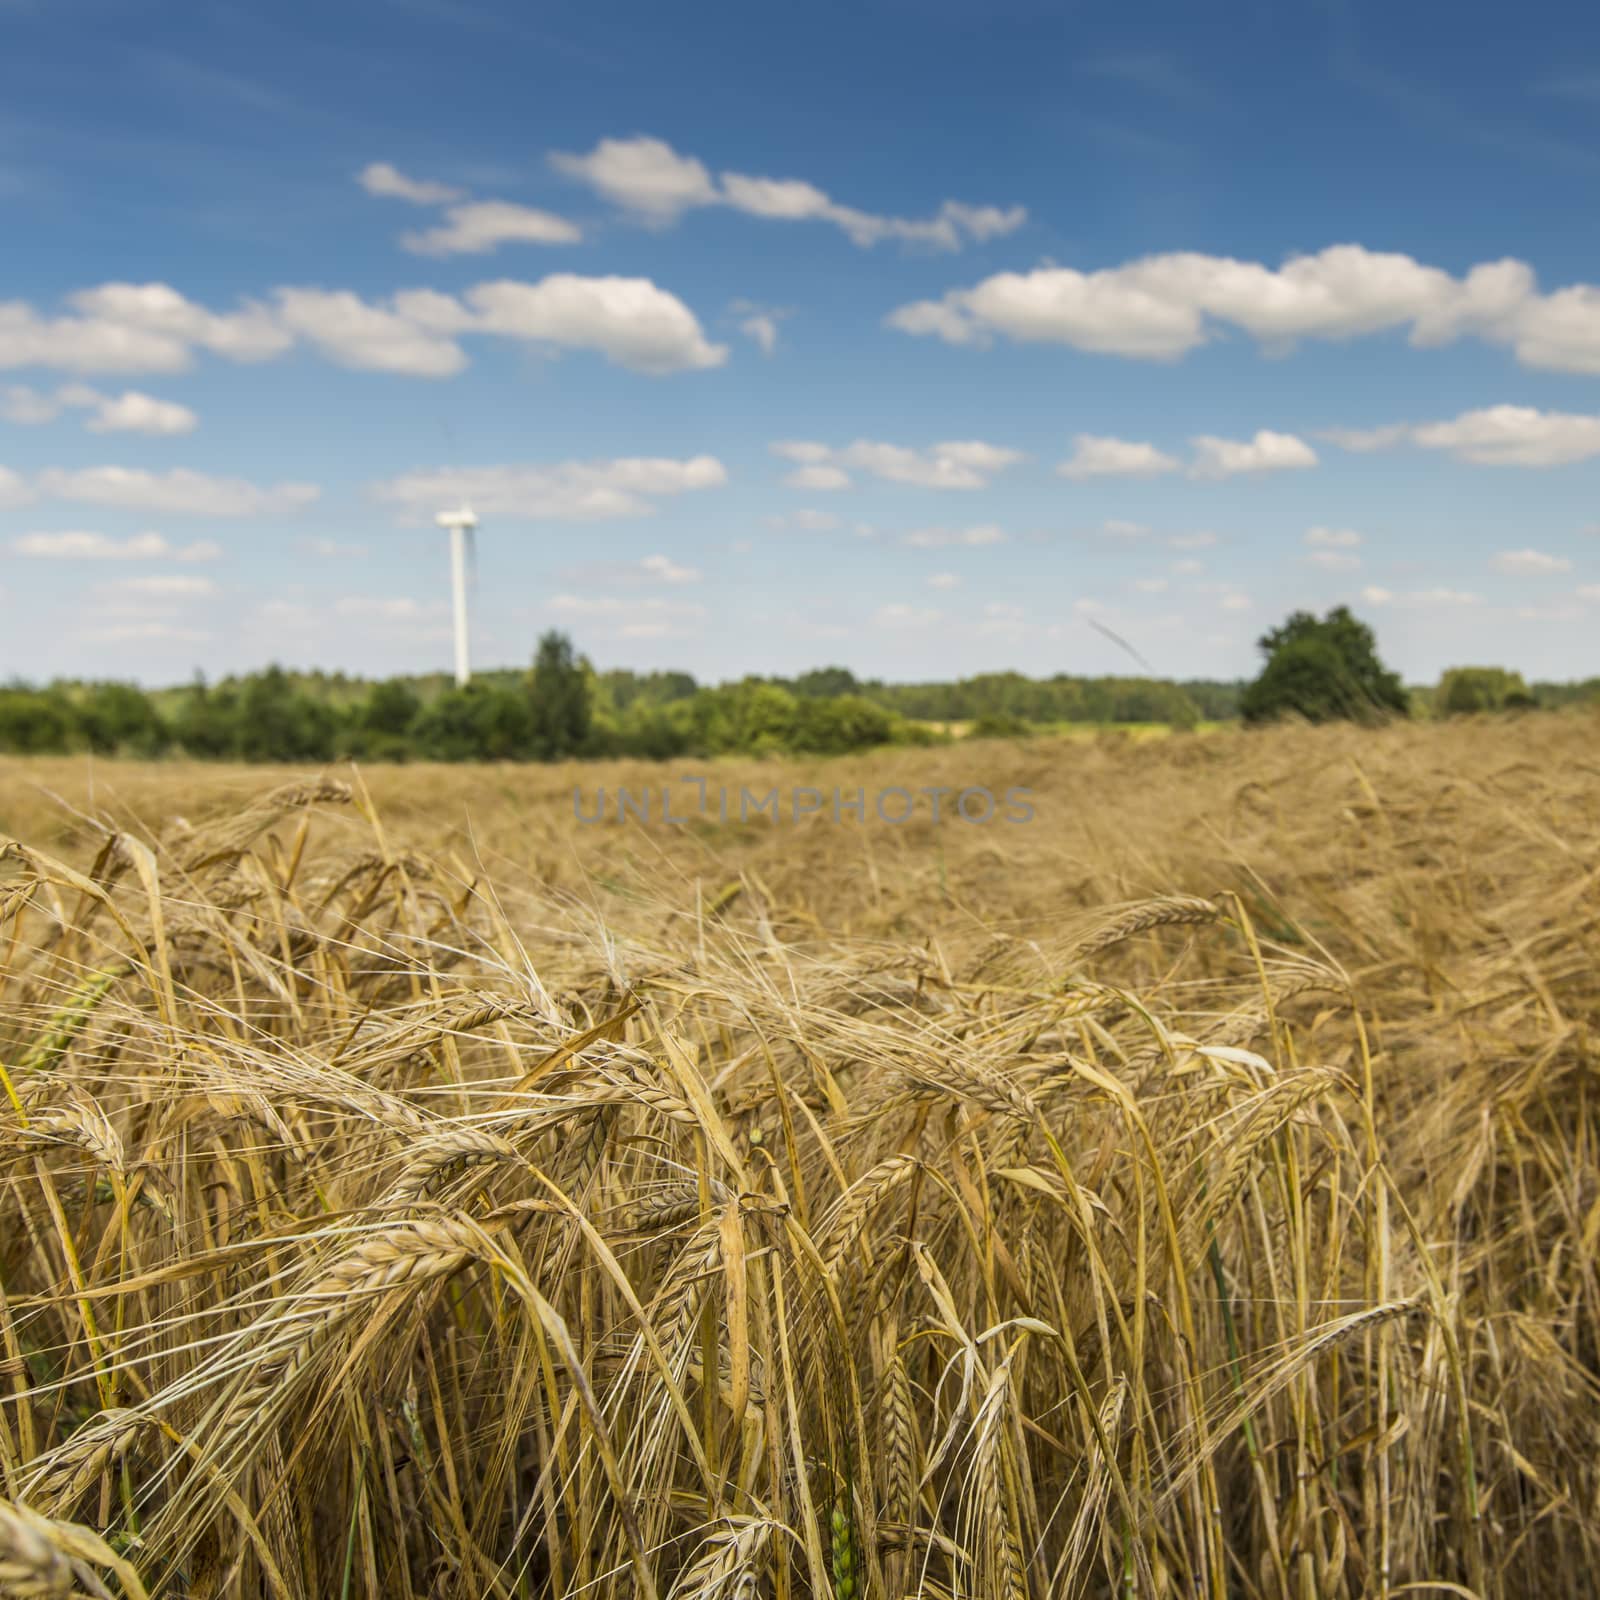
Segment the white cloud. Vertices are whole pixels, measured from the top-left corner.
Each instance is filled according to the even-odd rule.
[[[701,581],[702,574],[699,570],[677,564],[664,554],[656,554],[644,558],[639,564],[640,569],[647,578],[669,584],[681,584]]]
[[[1600,288],[1583,284],[1541,296],[1532,269],[1515,259],[1480,264],[1460,278],[1406,256],[1345,244],[1290,259],[1282,267],[1190,252],[1153,255],[1089,273],[1050,265],[1027,273],[1002,273],[934,300],[903,305],[886,319],[889,327],[981,347],[998,335],[1020,342],[1047,342],[1139,359],[1176,360],[1231,327],[1242,330],[1276,353],[1304,338],[1339,340],[1405,329],[1413,346],[1437,346],[1468,335],[1509,346],[1526,366],[1578,372],[1600,372]]]
[[[10,468],[0,465],[0,509],[12,508],[28,503],[35,497],[33,489],[23,477]]]
[[[213,314],[164,284],[135,285],[112,283],[74,294],[69,301],[73,314],[53,318],[42,316],[30,305],[22,301],[0,302],[0,369],[38,367],[82,373],[177,373],[192,367],[194,349],[202,348],[234,361],[258,361],[281,354],[293,341],[266,308],[249,302],[237,313]]]
[[[694,158],[681,156],[660,139],[642,137],[630,139],[602,139],[588,155],[552,154],[548,161],[555,170],[583,182],[612,203],[644,220],[660,224],[674,222],[688,209],[719,203],[719,192],[704,164]]]
[[[198,416],[187,407],[133,391],[112,398],[84,385],[68,385],[49,395],[23,387],[10,388],[0,412],[10,422],[33,425],[48,424],[69,409],[88,409],[93,413],[84,425],[91,432],[136,432],[160,436],[173,436],[191,433],[198,425]]]
[[[186,562],[215,561],[221,554],[221,548],[215,541],[202,540],[175,547],[160,533],[148,532],[118,540],[97,531],[30,532],[13,540],[10,547],[15,554],[29,558],[104,561],[171,559]]]
[[[804,464],[818,464],[827,461],[831,452],[827,445],[813,441],[785,441],[774,441],[768,446],[771,453],[785,459]]]
[[[1147,442],[1127,441],[1112,437],[1079,434],[1074,437],[1074,454],[1056,468],[1058,475],[1069,479],[1078,480],[1101,476],[1152,476],[1177,470],[1179,462]]]
[[[1202,549],[1214,547],[1218,542],[1218,536],[1212,531],[1199,531],[1191,533],[1171,536],[1165,541],[1173,549]]]
[[[1133,584],[1134,588],[1142,592],[1151,593],[1159,593],[1165,591],[1169,585],[1169,580],[1161,575],[1136,579]]]
[[[743,320],[740,324],[740,331],[755,342],[764,355],[772,355],[776,348],[778,336],[777,323],[770,314],[755,314]]]
[[[340,559],[350,557],[362,557],[370,554],[370,547],[364,544],[343,542],[325,538],[311,538],[300,541],[300,548],[309,554],[319,559]]]
[[[133,595],[160,598],[190,598],[210,595],[216,592],[216,584],[208,577],[178,574],[163,574],[119,579],[111,587]]]
[[[1394,606],[1410,609],[1443,609],[1472,606],[1482,604],[1482,597],[1474,593],[1444,588],[1435,588],[1407,593],[1398,593],[1382,587],[1368,586],[1362,590],[1362,598],[1370,604],[1381,606]]]
[[[460,346],[443,330],[440,305],[414,305],[410,316],[392,303],[387,307],[369,304],[353,292],[303,288],[284,288],[277,291],[277,313],[282,327],[312,345],[337,365],[354,370],[433,378],[449,377],[464,369],[468,361]],[[465,331],[472,321],[464,312],[450,331]],[[433,326],[418,312],[433,312]]]
[[[1238,591],[1233,591],[1223,595],[1220,603],[1223,609],[1231,611],[1242,611],[1250,609],[1252,602],[1248,596]]]
[[[1171,570],[1175,575],[1186,576],[1197,575],[1205,570],[1203,562],[1192,558],[1177,561],[1172,563]]]
[[[726,469],[714,457],[700,456],[686,460],[639,458],[560,463],[549,466],[513,465],[467,468],[442,468],[411,473],[373,485],[373,493],[380,500],[397,508],[408,521],[431,521],[439,506],[467,501],[483,516],[517,520],[591,521],[651,515],[655,498],[725,485]]]
[[[209,631],[196,629],[162,621],[151,620],[107,625],[98,623],[92,630],[94,641],[139,642],[204,642],[214,637]]]
[[[927,627],[943,619],[943,612],[937,609],[919,608],[903,602],[882,605],[874,612],[872,620],[876,626],[896,629]]]
[[[802,509],[791,513],[766,517],[766,525],[775,531],[794,530],[808,532],[827,532],[835,530],[841,526],[840,518],[831,513],[813,509]]]
[[[1446,450],[1458,458],[1476,464],[1542,467],[1568,464],[1600,455],[1600,416],[1542,412],[1532,408],[1502,405],[1463,414],[1453,421],[1428,424],[1412,430],[1413,441],[1424,448]]]
[[[1213,480],[1240,474],[1250,474],[1276,470],[1309,468],[1316,465],[1318,459],[1312,448],[1295,435],[1259,430],[1250,441],[1236,441],[1205,435],[1195,437],[1192,441],[1197,456],[1189,474],[1195,478]]]
[[[357,181],[366,192],[375,196],[396,198],[418,205],[435,205],[446,204],[462,198],[462,191],[441,183],[410,178],[388,163],[371,163],[357,175]]]
[[[316,501],[321,491],[315,485],[288,482],[266,487],[242,479],[216,477],[186,469],[173,469],[165,473],[111,466],[71,470],[52,468],[39,473],[35,487],[43,497],[144,511],[228,517],[284,514]]]
[[[960,586],[961,580],[958,575],[947,572],[941,572],[930,575],[926,581],[929,587],[940,590],[952,590]]]
[[[679,154],[660,138],[638,137],[626,139],[602,139],[588,155],[557,153],[548,158],[555,170],[579,181],[646,224],[664,227],[697,207],[724,206],[761,219],[786,222],[816,221],[836,226],[855,244],[866,249],[886,240],[952,251],[1015,231],[1027,220],[1023,207],[974,206],[947,200],[930,219],[904,219],[865,212],[835,202],[826,192],[809,182],[724,172],[714,179],[702,161]]]
[[[1396,424],[1373,430],[1338,432],[1328,435],[1345,448],[1361,450],[1387,449],[1402,443],[1446,452],[1459,461],[1480,465],[1540,468],[1566,465],[1600,456],[1600,415],[1547,412],[1534,408],[1505,404],[1464,412],[1453,420],[1421,424]]]
[[[1552,575],[1571,571],[1572,562],[1568,559],[1529,548],[1499,552],[1494,556],[1492,564],[1496,571],[1509,575]]]
[[[1308,529],[1302,541],[1311,550],[1306,559],[1309,563],[1330,571],[1351,571],[1360,569],[1361,559],[1353,552],[1365,542],[1360,532],[1348,529],[1333,529],[1319,526]]]
[[[0,405],[0,417],[11,424],[27,426],[49,424],[61,414],[62,406],[56,397],[38,392],[30,388],[14,386],[7,389],[4,400]]]
[[[941,490],[971,490],[984,488],[995,474],[1025,459],[1024,453],[975,440],[942,442],[920,450],[879,441],[859,440],[838,449],[813,441],[777,441],[769,446],[772,453],[802,465],[783,480],[790,487],[825,489],[849,488],[851,480],[846,468],[864,471],[885,481]]]
[[[651,375],[720,366],[727,359],[727,346],[709,343],[693,313],[677,297],[645,278],[599,277],[553,274],[535,284],[506,281],[482,284],[468,291],[465,298],[477,314],[477,330],[569,348],[597,350],[616,364]]]
[[[727,347],[710,343],[688,306],[647,279],[553,274],[537,282],[497,281],[470,287],[461,298],[428,289],[405,290],[377,303],[350,291],[290,286],[273,290],[270,305],[252,303],[222,316],[195,304],[165,285],[108,284],[71,297],[76,315],[47,320],[24,302],[0,303],[0,369],[35,366],[82,372],[180,372],[189,369],[199,348],[235,361],[270,360],[302,341],[345,368],[422,377],[448,377],[468,364],[458,339],[470,334],[534,341],[555,347],[598,351],[617,364],[649,374],[718,366],[727,359]],[[12,395],[10,408],[30,420],[39,420],[40,402],[29,394]],[[503,212],[479,214],[483,238],[515,221]],[[129,426],[135,412],[124,409],[114,425]],[[160,413],[168,432],[176,413]],[[147,404],[138,412],[147,420],[156,415]]]
[[[1141,539],[1150,533],[1149,526],[1128,520],[1112,518],[1104,521],[1098,531],[1107,537],[1125,540]]]
[[[1576,592],[1578,597],[1586,601],[1600,601],[1600,584],[1588,584],[1579,586]]]
[[[853,484],[850,476],[839,468],[831,466],[805,466],[785,475],[781,481],[785,486],[797,489],[829,492],[847,489]]]
[[[1006,541],[1006,534],[997,524],[983,524],[960,529],[951,529],[943,527],[931,527],[914,530],[903,535],[900,542],[907,547],[928,549],[958,546],[973,547],[986,547]]]
[[[582,230],[567,219],[541,210],[509,202],[489,200],[454,206],[445,213],[446,223],[431,229],[402,235],[402,247],[414,254],[435,257],[490,253],[504,243],[559,245],[576,243],[582,240]]]

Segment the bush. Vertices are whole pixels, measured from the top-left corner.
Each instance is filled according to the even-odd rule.
[[[1434,696],[1435,711],[1440,715],[1456,715],[1504,709],[1516,704],[1527,706],[1535,705],[1520,674],[1496,667],[1463,667],[1448,669],[1441,677]]]
[[[997,738],[1029,738],[1035,731],[1034,726],[1024,719],[1004,712],[993,712],[978,717],[968,730],[967,737],[976,739]]]

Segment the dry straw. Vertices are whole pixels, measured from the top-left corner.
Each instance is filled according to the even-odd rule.
[[[1038,820],[997,845],[979,829],[742,826],[571,831],[569,774],[432,772],[296,781],[251,800],[250,774],[128,766],[95,811],[66,766],[37,775],[78,809],[52,808],[7,767],[0,928],[0,1588],[6,1595],[819,1600],[1089,1596],[1319,1597],[1596,1594],[1600,1565],[1600,1098],[1595,1093],[1600,790],[1589,723],[1533,718],[1466,729],[1303,730],[1142,746],[991,750],[986,783],[1032,787]],[[878,788],[971,781],[971,750],[878,754],[850,779]]]

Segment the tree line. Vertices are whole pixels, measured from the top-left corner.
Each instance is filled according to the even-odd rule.
[[[559,632],[544,635],[529,670],[485,672],[463,688],[440,676],[368,680],[337,674],[296,674],[279,667],[219,681],[149,691],[121,681],[0,685],[0,752],[38,754],[83,751],[255,762],[335,760],[519,761],[632,756],[651,759],[728,754],[840,754],[886,744],[928,744],[962,733],[1021,736],[1051,725],[1157,723],[1184,730],[1205,722],[1427,714],[1451,714],[1600,700],[1600,682],[1526,685],[1518,674],[1498,668],[1453,668],[1432,689],[1407,688],[1378,661],[1371,631],[1340,607],[1322,620],[1299,612],[1260,640],[1266,664],[1253,683],[1059,675],[1040,679],[1005,671],[945,682],[891,684],[830,666],[793,677],[759,676],[708,686],[684,672],[597,671]]]

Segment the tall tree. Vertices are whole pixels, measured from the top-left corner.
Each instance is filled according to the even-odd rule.
[[[1260,675],[1244,690],[1239,707],[1244,722],[1259,723],[1294,713],[1314,722],[1340,718],[1365,721],[1409,713],[1409,700],[1400,678],[1381,663],[1372,630],[1340,605],[1321,619],[1299,610],[1257,642],[1267,661]]]
[[[532,744],[535,755],[542,759],[555,759],[580,753],[589,738],[592,719],[591,689],[586,665],[576,658],[570,638],[552,630],[541,637],[528,682],[528,695],[532,720]]]

